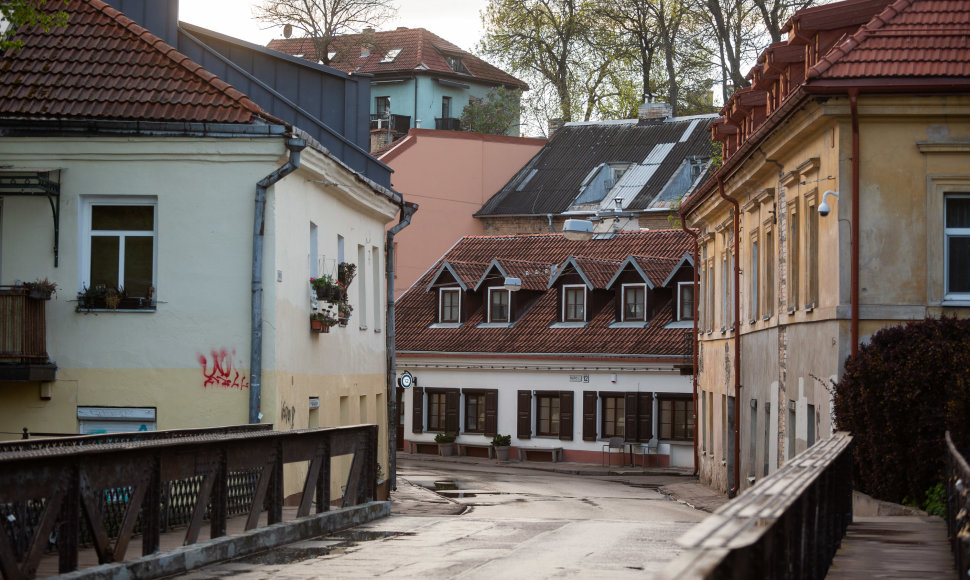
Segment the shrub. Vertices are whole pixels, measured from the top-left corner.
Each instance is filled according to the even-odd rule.
[[[957,447],[963,450],[970,448],[970,427],[965,419],[970,415],[970,321],[944,317],[881,329],[873,335],[869,344],[860,346],[858,356],[847,359],[843,379],[836,385],[835,410],[837,427],[854,435],[854,475],[856,488],[879,499],[900,502],[905,498],[921,498],[929,488],[944,478],[945,460],[944,432],[949,430]]]
[[[496,447],[506,447],[511,445],[511,435],[506,435],[496,434],[492,440],[492,445]]]
[[[442,433],[438,433],[435,437],[435,443],[452,443],[456,440],[456,436],[452,434]]]

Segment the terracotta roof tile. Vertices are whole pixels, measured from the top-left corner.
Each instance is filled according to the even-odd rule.
[[[425,291],[443,262],[465,261],[484,264],[497,257],[504,268],[531,263],[539,266],[537,280],[548,280],[548,265],[563,264],[572,256],[591,277],[608,282],[619,266],[630,255],[642,256],[645,263],[655,263],[672,269],[692,246],[691,238],[681,230],[655,230],[650,231],[620,233],[609,239],[584,241],[567,241],[561,234],[467,237],[458,242],[434,268],[400,298],[396,306],[396,348],[402,352],[539,354],[589,355],[595,356],[636,355],[687,359],[691,354],[690,328],[664,328],[673,318],[674,307],[670,298],[648,307],[657,309],[646,328],[609,328],[614,321],[614,292],[601,289],[598,281],[592,293],[590,319],[585,328],[549,328],[558,318],[558,285],[549,290],[537,288],[530,292],[526,287],[527,277],[523,277],[523,290],[513,294],[513,310],[517,300],[535,300],[510,328],[476,328],[485,321],[486,307],[482,305],[470,313],[460,328],[431,328],[437,316],[437,293]],[[486,290],[484,286],[477,295],[482,296]]]
[[[970,3],[965,0],[898,0],[888,6],[843,42],[838,44],[809,71],[808,78],[833,79],[855,78],[944,77],[970,77]]]
[[[336,53],[329,65],[347,73],[354,72],[374,74],[375,76],[419,72],[443,75],[459,79],[514,86],[528,90],[527,84],[455,45],[422,28],[401,28],[390,31],[378,31],[373,33],[372,46],[366,50],[367,56],[362,56],[362,49],[367,45],[367,34],[344,35],[336,38],[330,47],[330,51]],[[312,40],[308,38],[293,39],[277,39],[270,41],[267,48],[315,61],[320,60]],[[467,73],[453,71],[444,54],[459,55]],[[389,51],[400,48],[400,53],[390,62],[382,62]]]
[[[23,49],[4,52],[0,77],[0,115],[7,117],[206,122],[213,123],[251,123],[258,117],[272,119],[246,96],[100,0],[72,0],[66,5],[50,2],[42,10],[65,10],[69,15],[68,25],[46,31],[26,26],[16,34],[24,43]]]

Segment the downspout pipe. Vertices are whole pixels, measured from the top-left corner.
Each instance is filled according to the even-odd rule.
[[[851,265],[850,280],[850,327],[851,355],[854,359],[858,355],[859,333],[859,277],[860,239],[859,235],[860,217],[860,142],[858,107],[858,89],[852,88],[848,93],[850,105],[852,140],[851,165],[852,192],[850,238]]]
[[[698,312],[699,280],[698,268],[700,267],[698,238],[700,234],[686,227],[686,217],[682,212],[680,216],[681,228],[693,239],[693,257],[694,261],[693,276],[693,331],[691,343],[692,347],[692,368],[693,397],[694,433],[693,442],[694,466],[693,476],[697,476],[699,472],[699,426],[701,422],[698,416],[698,362],[699,354],[698,331]]]
[[[261,404],[262,340],[262,305],[263,283],[262,277],[263,257],[263,246],[266,198],[268,189],[298,168],[300,163],[300,153],[306,146],[306,141],[302,139],[288,138],[285,145],[289,151],[289,159],[285,164],[259,181],[256,186],[253,238],[252,273],[251,286],[251,336],[249,424],[260,423],[262,415],[260,409]]]
[[[735,250],[733,299],[734,303],[734,363],[733,367],[734,379],[734,469],[733,486],[729,492],[729,497],[734,498],[740,490],[740,442],[741,380],[740,374],[741,364],[740,310],[739,289],[740,283],[740,224],[740,209],[738,201],[725,194],[722,177],[718,176],[717,181],[719,196],[734,206],[734,246]]]
[[[414,214],[418,208],[418,204],[402,201],[399,223],[389,229],[386,233],[385,251],[386,297],[387,302],[386,311],[386,362],[388,422],[388,476],[391,490],[396,490],[396,464],[397,430],[399,418],[396,389],[395,304],[395,291],[394,284],[395,268],[394,239],[396,234],[409,225]]]

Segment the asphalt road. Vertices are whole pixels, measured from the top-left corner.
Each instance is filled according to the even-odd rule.
[[[182,578],[203,579],[231,577],[246,580],[255,578],[294,579],[319,578],[458,578],[494,580],[498,578],[646,578],[679,553],[676,538],[707,515],[656,491],[665,482],[644,477],[574,475],[499,466],[423,462],[404,459],[398,465],[399,484],[391,516],[335,535],[306,541],[233,562],[206,567],[187,574]],[[433,494],[436,483],[441,488],[456,487]]]

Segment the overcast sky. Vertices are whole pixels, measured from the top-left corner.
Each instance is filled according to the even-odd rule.
[[[489,0],[397,0],[398,17],[378,29],[387,30],[402,26],[427,29],[448,41],[472,53],[483,33],[480,14]],[[267,29],[265,24],[259,23],[252,19],[252,6],[260,0],[180,0],[180,20],[257,44],[265,46],[270,39],[283,37],[281,29]]]

